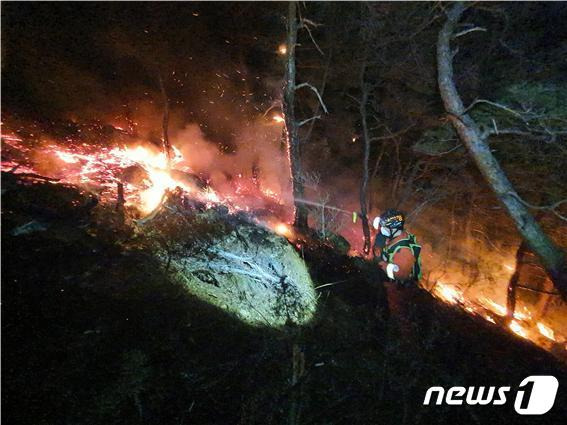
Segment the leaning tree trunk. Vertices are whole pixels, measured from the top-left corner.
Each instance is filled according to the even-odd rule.
[[[458,92],[454,80],[452,59],[454,55],[450,45],[454,30],[466,7],[463,3],[455,3],[447,14],[447,19],[438,36],[437,47],[438,84],[445,109],[454,128],[485,179],[500,201],[505,207],[515,223],[520,233],[530,248],[540,259],[554,283],[563,296],[567,296],[567,267],[564,252],[550,240],[524,205],[498,162],[492,154],[487,140],[487,136],[483,136],[477,124],[466,111]]]
[[[295,213],[294,226],[300,228],[307,228],[308,220],[308,213],[305,205],[300,202],[304,196],[304,190],[302,178],[301,153],[301,149],[299,135],[299,126],[295,118],[294,101],[295,103],[296,79],[295,50],[297,42],[298,23],[297,22],[297,7],[296,2],[289,2],[287,29],[287,53],[286,70],[284,94],[283,105],[288,143],[289,158],[291,169],[292,186],[295,208]]]

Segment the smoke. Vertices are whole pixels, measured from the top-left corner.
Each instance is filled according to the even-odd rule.
[[[288,159],[285,149],[282,149],[282,125],[269,122],[266,118],[261,117],[252,122],[248,122],[241,128],[237,130],[232,140],[232,148],[230,152],[223,151],[223,145],[206,138],[200,126],[196,124],[188,124],[172,134],[172,144],[179,149],[185,158],[185,162],[193,172],[206,178],[214,189],[221,193],[230,194],[238,191],[244,195],[272,195],[287,204],[291,204],[290,176]],[[256,206],[262,203],[257,201]]]

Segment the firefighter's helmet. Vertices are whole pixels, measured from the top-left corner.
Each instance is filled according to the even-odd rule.
[[[392,233],[398,230],[403,230],[405,221],[405,215],[401,211],[394,209],[387,209],[380,217],[380,225],[390,229]]]

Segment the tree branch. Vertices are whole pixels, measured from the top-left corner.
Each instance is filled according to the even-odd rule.
[[[563,221],[567,221],[567,217],[564,216],[555,210],[558,208],[558,207],[567,202],[567,199],[564,199],[553,204],[545,206],[537,206],[529,203],[522,199],[517,193],[513,192],[507,192],[507,195],[512,196],[525,206],[532,209],[537,210],[542,210],[551,212]]]
[[[395,133],[390,133],[390,135],[384,136],[373,137],[368,140],[371,142],[381,140],[393,139],[405,133],[415,126],[416,125],[412,123],[407,127]]]
[[[310,122],[321,118],[321,115],[317,115],[302,121],[297,124],[298,126],[299,127],[300,127]]]
[[[302,18],[300,28],[305,28],[308,33],[311,40],[321,55],[324,56],[324,53],[319,46],[315,40],[309,27],[309,25],[312,25],[316,27],[320,25],[318,24],[317,24],[310,20],[306,18]]]
[[[361,101],[355,97],[349,94],[346,94],[346,96],[350,98],[356,102],[356,103],[360,105]]]
[[[428,156],[432,156],[437,157],[445,155],[453,152],[464,146],[461,144],[457,144],[456,146],[446,151],[438,153],[431,153],[421,152]]]
[[[315,87],[308,83],[302,83],[297,85],[296,85],[295,89],[296,91],[301,88],[306,87],[310,88],[316,95],[319,101],[321,106],[326,114],[328,112],[327,108],[323,101],[319,92]]]
[[[552,295],[561,295],[560,293],[556,292],[549,291],[543,290],[538,289],[534,288],[519,284],[515,285],[519,288],[534,292],[547,294]]]
[[[482,103],[487,104],[492,106],[503,110],[515,116],[521,120],[525,122],[525,118],[522,115],[522,114],[504,105],[498,103],[483,99],[477,99],[471,103],[463,112],[462,115],[466,114],[469,111],[475,106],[478,104]]]
[[[455,39],[459,37],[463,36],[469,33],[479,31],[484,32],[488,31],[484,28],[480,27],[474,27],[462,31],[458,33],[454,34],[452,38]]]

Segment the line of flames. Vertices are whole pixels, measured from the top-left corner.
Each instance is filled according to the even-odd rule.
[[[485,297],[474,299],[468,299],[457,287],[438,281],[432,290],[432,294],[446,303],[458,306],[470,313],[483,318],[491,323],[496,324],[495,316],[504,317],[507,315],[507,308],[499,303]],[[557,334],[549,325],[542,322],[533,320],[531,312],[524,306],[522,310],[514,312],[514,316],[508,325],[509,329],[515,334],[525,339],[530,340],[535,343],[541,345],[543,338],[552,343],[565,343],[565,338]]]

